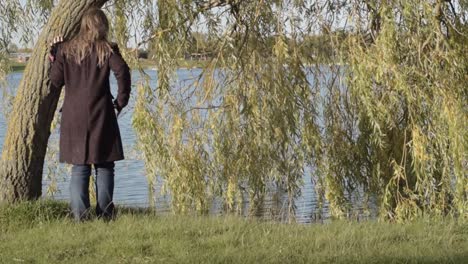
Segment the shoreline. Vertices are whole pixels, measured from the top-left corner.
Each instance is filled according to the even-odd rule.
[[[188,60],[180,59],[178,65],[178,69],[186,70],[197,69],[201,69],[206,66],[209,60],[202,61],[198,60]],[[11,73],[25,72],[24,71],[26,67],[27,63],[20,63],[15,61],[11,61]],[[140,59],[140,66],[145,70],[157,70],[156,64],[152,60]],[[325,62],[321,63],[317,62],[318,63],[306,64],[303,66],[308,67],[312,67],[324,65],[330,67],[335,66],[339,66],[341,67],[349,65],[346,63],[335,63]],[[138,67],[129,67],[133,70],[138,70]]]

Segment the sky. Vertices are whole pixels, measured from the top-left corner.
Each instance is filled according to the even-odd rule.
[[[33,34],[28,35],[31,37],[31,41],[28,41],[28,44],[21,40],[21,39],[24,34],[24,31],[21,31],[13,35],[13,37],[12,42],[21,48],[32,48],[36,42],[42,28],[36,28],[34,29],[33,30]],[[136,43],[140,42],[141,38],[140,34],[133,29],[130,29],[130,35],[134,37],[129,39],[129,46],[132,47],[136,46]],[[19,0],[19,1],[22,6],[26,6],[27,0]],[[140,17],[134,16],[130,16],[136,18],[134,19],[138,19]],[[54,0],[56,4],[59,0]],[[134,21],[130,21],[131,23]],[[110,16],[109,19],[111,19]]]
[[[37,28],[33,30],[33,34],[29,34],[33,40],[28,42],[30,43],[25,43],[20,40],[23,34],[24,33],[20,32],[13,37],[13,43],[17,44],[18,47],[25,47],[32,48],[42,28]],[[128,43],[129,47],[135,47],[137,43],[142,41],[141,33],[136,30],[134,26],[129,26],[129,35],[131,36]],[[135,24],[141,23],[141,15],[137,15],[135,12],[129,15],[129,25]],[[202,32],[206,30],[206,26],[203,25],[203,20],[201,24],[195,28],[195,31],[202,31]],[[337,24],[337,27],[344,26],[345,22],[342,18]],[[27,0],[18,0],[23,6],[26,5]],[[288,31],[288,29],[286,26],[285,30]],[[56,3],[59,0],[55,0]],[[286,11],[285,14],[289,14]],[[111,17],[108,18],[111,19]]]

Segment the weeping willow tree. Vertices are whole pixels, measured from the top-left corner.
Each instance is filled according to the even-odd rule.
[[[245,197],[255,206],[261,202],[270,183],[286,189],[289,197],[289,211],[294,213],[294,199],[299,194],[305,172],[310,169],[319,200],[329,204],[333,217],[343,217],[348,213],[352,203],[377,203],[382,218],[407,219],[425,214],[467,216],[467,124],[466,1],[277,1],[158,1],[150,16],[155,17],[149,42],[155,53],[158,71],[158,86],[153,88],[143,81],[139,86],[134,121],[151,183],[159,175],[171,195],[174,209],[183,212],[192,209],[206,211],[214,197],[222,196],[226,209],[239,211]],[[186,86],[177,85],[178,61],[191,44],[190,34],[200,23],[211,41],[212,56],[207,66],[193,76],[193,82]],[[305,40],[315,35],[322,36],[331,53],[313,52]]]
[[[356,203],[377,206],[383,219],[410,219],[424,214],[466,216],[468,207],[467,150],[467,88],[466,27],[467,1],[424,0],[406,1],[369,0],[340,1],[336,0],[283,0],[279,1],[223,0],[189,1],[183,0],[116,0],[107,2],[113,25],[112,38],[124,47],[136,37],[136,47],[122,49],[127,60],[137,67],[137,48],[149,49],[157,69],[157,85],[152,85],[151,77],[140,67],[142,77],[137,84],[133,122],[151,188],[160,179],[163,183],[163,192],[169,193],[174,210],[178,212],[207,212],[215,199],[220,198],[226,211],[242,212],[244,202],[249,201],[251,214],[261,206],[270,189],[281,188],[287,193],[288,212],[294,216],[296,198],[300,195],[306,174],[311,175],[319,205],[328,205],[332,217],[346,217]],[[200,69],[191,71],[190,79],[181,84],[180,62],[193,50],[203,50],[208,60]],[[205,36],[203,41],[197,40],[196,34]]]
[[[228,210],[240,211],[245,194],[252,203],[253,210],[262,202],[268,184],[272,182],[288,189],[291,211],[295,210],[293,201],[299,190],[306,165],[315,164],[320,143],[320,135],[317,117],[316,102],[319,86],[311,87],[307,77],[307,65],[311,63],[310,56],[305,56],[299,36],[304,36],[303,25],[296,13],[285,14],[289,6],[278,1],[275,5],[265,1],[218,1],[194,3],[190,1],[159,1],[156,11],[159,19],[155,27],[151,44],[156,53],[158,73],[158,87],[150,87],[143,82],[139,88],[133,124],[137,131],[140,146],[144,151],[149,177],[161,176],[172,197],[172,203],[176,211],[184,212],[193,208],[199,211],[207,211],[213,199],[220,196]],[[178,77],[176,73],[178,59],[182,57],[190,44],[190,32],[199,22],[203,24],[212,47],[211,59],[206,67],[194,75],[190,85],[181,87],[176,84]]]
[[[371,16],[370,40],[366,40],[359,29],[356,36],[349,39],[349,73],[347,85],[352,106],[357,112],[357,127],[359,134],[347,143],[356,146],[355,155],[358,161],[354,162],[353,171],[358,172],[354,178],[364,184],[368,192],[378,196],[382,216],[391,218],[406,219],[427,213],[441,215],[449,213],[466,217],[468,213],[467,136],[467,88],[468,74],[467,54],[466,1],[378,1],[372,4],[367,3]],[[356,20],[357,27],[362,29],[362,24]]]

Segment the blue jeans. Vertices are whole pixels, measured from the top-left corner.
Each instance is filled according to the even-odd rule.
[[[91,165],[73,165],[70,186],[71,209],[74,219],[78,221],[89,219],[90,206],[89,191],[89,185],[91,173]],[[96,178],[95,183],[97,203],[96,208],[96,214],[99,218],[103,217],[106,221],[112,219],[114,216],[113,191],[114,187],[114,162],[106,162],[108,163],[94,164],[95,174]]]

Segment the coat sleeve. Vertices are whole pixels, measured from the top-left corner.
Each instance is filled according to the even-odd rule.
[[[109,59],[109,65],[115,76],[117,81],[118,87],[118,92],[117,97],[114,101],[114,105],[116,105],[119,111],[127,105],[129,100],[131,89],[131,76],[129,67],[121,55],[118,46],[115,44],[112,45],[113,52]]]
[[[59,50],[56,55],[55,59],[51,64],[50,73],[49,71],[49,76],[51,83],[52,89],[61,89],[64,84],[64,60],[63,55]]]

